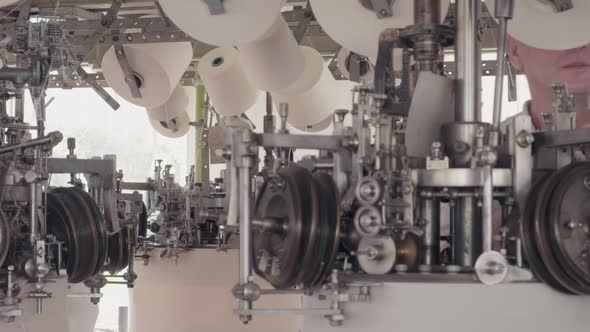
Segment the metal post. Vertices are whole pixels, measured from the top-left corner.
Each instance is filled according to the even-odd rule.
[[[241,167],[239,170],[240,192],[240,213],[239,217],[240,227],[240,274],[239,279],[240,285],[246,285],[250,280],[252,270],[251,267],[251,213],[250,209],[251,191],[251,171],[249,167]],[[240,310],[252,309],[252,302],[240,300]]]
[[[483,217],[483,227],[482,236],[483,252],[487,252],[492,250],[493,234],[493,168],[491,164],[487,164],[483,167],[484,169],[483,201],[482,211]]]
[[[453,259],[453,264],[467,267],[471,267],[482,252],[481,247],[481,210],[478,206],[477,200],[473,197],[462,197],[457,199],[453,211],[454,216],[452,220],[453,224],[452,244],[454,256]]]
[[[495,79],[494,106],[493,113],[493,134],[490,138],[490,145],[495,146],[499,145],[499,134],[501,118],[503,90],[503,80],[507,61],[506,56],[507,30],[508,20],[512,18],[514,9],[514,0],[497,0],[495,4],[495,15],[499,22],[498,33],[497,64],[497,69]]]
[[[456,27],[455,55],[456,77],[456,120],[459,122],[481,122],[481,45],[479,37],[481,10],[481,0],[456,0]]]
[[[129,314],[128,311],[128,307],[122,306],[120,308],[119,306],[118,319],[118,332],[128,332],[128,318]]]
[[[30,237],[30,241],[36,248],[35,244],[38,239],[39,227],[38,229],[37,210],[37,183],[29,183],[29,191],[30,195],[29,199],[30,209],[30,218],[31,226],[30,233],[31,231]]]
[[[424,234],[422,238],[422,249],[424,253],[422,264],[425,265],[435,265],[439,263],[440,245],[440,226],[439,222],[440,218],[440,200],[436,198],[423,198],[420,203],[421,217],[425,225],[424,228]]]

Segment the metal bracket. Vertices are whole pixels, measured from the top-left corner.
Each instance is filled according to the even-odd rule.
[[[209,9],[209,11],[211,15],[220,15],[225,13],[225,8],[223,4],[223,0],[201,0],[206,3]]]
[[[294,30],[293,34],[298,43],[301,44],[302,40],[306,33],[310,23],[311,23],[314,17],[312,9],[309,0],[305,9],[302,13],[302,17],[299,22],[297,26]]]
[[[506,65],[506,72],[508,80],[508,99],[510,102],[514,102],[518,99],[518,95],[516,77],[516,71],[515,69],[508,59],[507,58]]]
[[[371,3],[374,11],[376,12],[378,18],[380,19],[389,17],[393,16],[393,11],[392,7],[395,2],[395,0],[370,0]]]
[[[139,86],[131,67],[128,61],[123,45],[119,44],[115,44],[114,49],[117,59],[125,77],[125,81],[129,87],[132,95],[135,98],[141,98],[142,96],[140,91]]]
[[[550,0],[550,1],[556,9],[559,12],[563,12],[574,8],[574,4],[573,4],[572,0]]]

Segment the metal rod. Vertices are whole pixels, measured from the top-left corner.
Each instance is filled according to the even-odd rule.
[[[502,110],[504,75],[506,68],[507,61],[506,56],[507,30],[508,20],[513,16],[514,0],[497,0],[495,8],[495,15],[498,19],[499,23],[498,30],[497,65],[495,80],[494,102],[493,113],[493,129],[494,135],[490,135],[490,145],[495,146],[499,145],[499,134]]]
[[[453,264],[461,266],[471,267],[475,262],[481,253],[481,208],[478,207],[478,200],[472,197],[463,197],[455,200],[455,204],[453,207],[452,230]]]
[[[422,237],[422,249],[424,250],[424,254],[422,264],[427,265],[434,265],[439,263],[440,243],[440,200],[438,199],[428,198],[421,200],[421,206],[420,206],[423,223],[425,224],[424,229],[424,234]]]
[[[456,24],[457,28],[455,46],[456,82],[456,120],[460,122],[477,122],[481,121],[481,46],[479,35],[479,25],[481,14],[481,0],[456,0]]]
[[[45,144],[53,145],[57,144],[63,140],[63,135],[59,132],[53,132],[45,136],[40,138],[32,139],[26,142],[19,144],[14,144],[0,147],[0,154],[11,152],[18,149],[23,149],[40,145],[47,145]]]
[[[483,203],[482,209],[483,219],[482,239],[483,247],[483,252],[487,252],[492,250],[493,234],[493,170],[491,165],[485,165],[484,170]]]
[[[251,171],[250,167],[244,166],[239,168],[239,181],[240,185],[239,190],[239,195],[240,199],[239,203],[240,213],[239,217],[240,229],[240,269],[239,282],[241,286],[246,285],[250,280],[252,274],[251,257],[251,249],[252,245],[251,238],[251,208],[250,204],[251,200]],[[252,309],[252,302],[250,301],[240,300],[240,310],[248,310]]]
[[[30,238],[31,243],[35,244],[36,240],[38,240],[38,236],[39,228],[38,230],[37,209],[37,183],[29,183],[29,191],[30,195],[29,199],[30,209],[30,218],[31,226],[30,233],[31,231]],[[36,250],[36,246],[35,247]]]

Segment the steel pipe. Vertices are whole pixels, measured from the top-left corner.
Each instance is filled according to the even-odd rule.
[[[456,29],[455,52],[456,80],[456,120],[459,122],[481,122],[481,43],[479,38],[481,11],[481,0],[456,0]]]

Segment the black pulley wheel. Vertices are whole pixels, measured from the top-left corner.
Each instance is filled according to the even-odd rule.
[[[8,223],[3,214],[0,217],[0,268],[2,267],[7,257],[10,246],[10,235]]]
[[[536,203],[535,214],[535,240],[542,259],[546,267],[553,277],[565,288],[571,293],[581,295],[590,290],[575,281],[562,267],[558,259],[554,254],[553,245],[550,234],[549,223],[548,207],[552,200],[553,194],[558,184],[564,180],[564,174],[566,174],[578,165],[572,165],[563,168],[552,175],[542,186],[539,198]]]
[[[69,278],[69,282],[72,282],[73,278],[77,276],[81,266],[80,257],[82,249],[81,238],[81,232],[77,227],[69,210],[66,206],[61,196],[50,191],[47,195],[47,233],[55,236],[58,241],[62,242],[63,249],[62,252],[62,257],[65,263],[65,267]]]
[[[586,290],[583,294],[590,294],[590,163],[583,163],[563,174],[564,180],[558,183],[548,208],[548,228],[554,254],[557,261],[567,273],[571,277]]]
[[[304,203],[307,207],[305,212],[307,217],[304,219],[305,225],[305,231],[304,235],[306,244],[304,248],[302,264],[296,283],[302,283],[304,287],[309,288],[313,286],[314,276],[314,272],[320,268],[323,254],[322,243],[321,223],[323,222],[323,213],[321,210],[321,193],[313,176],[302,176],[302,181],[307,181],[302,187],[310,188],[307,195],[307,201]]]
[[[142,203],[142,211],[139,215],[139,220],[137,230],[137,235],[144,238],[147,237],[148,221],[148,217],[147,208],[145,204],[146,203]]]
[[[339,207],[340,201],[338,195],[337,189],[332,177],[326,173],[320,172],[314,174],[313,177],[318,187],[321,199],[320,210],[322,211],[321,230],[322,234],[320,240],[322,242],[321,251],[322,259],[319,267],[313,275],[313,281],[310,288],[320,287],[330,275],[337,255],[340,242],[340,212]]]
[[[535,182],[526,201],[523,211],[522,220],[520,224],[520,231],[524,255],[528,264],[532,271],[539,280],[547,284],[553,288],[563,293],[572,294],[572,292],[563,287],[551,274],[546,267],[540,255],[540,253],[535,240],[535,234],[534,230],[535,224],[535,213],[536,203],[540,196],[540,192],[543,185],[548,178],[548,176],[544,176]]]
[[[95,224],[98,236],[98,260],[93,275],[100,273],[104,267],[108,254],[108,232],[105,219],[99,207],[90,194],[77,187],[72,187],[73,192],[83,199],[91,213],[91,217],[89,220]]]
[[[78,283],[82,282],[93,275],[98,264],[100,240],[96,225],[92,219],[92,213],[82,197],[78,195],[70,188],[58,188],[51,191],[56,194],[63,203],[68,211],[71,219],[68,221],[72,226],[79,239],[78,246],[69,246],[68,250],[73,251],[79,258],[79,263],[76,269],[68,273],[69,283]]]
[[[310,191],[314,189],[309,180],[311,176],[307,170],[299,167],[291,167],[277,171],[277,175],[272,177],[264,183],[255,205],[254,214],[254,223],[252,232],[253,246],[252,252],[255,272],[277,289],[287,289],[297,285],[304,253],[307,244],[306,233],[306,219],[310,218],[309,195]]]
[[[128,228],[124,227],[118,232],[109,236],[108,255],[108,263],[105,267],[104,270],[112,274],[115,274],[123,270],[128,266],[129,260],[128,254],[129,254],[128,244],[129,238],[128,234],[129,232]]]

